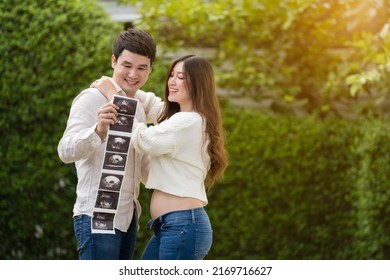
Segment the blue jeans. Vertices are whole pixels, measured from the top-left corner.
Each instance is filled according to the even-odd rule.
[[[132,221],[127,232],[122,232],[116,229],[115,230],[115,234],[109,234],[91,233],[91,217],[87,215],[82,215],[74,217],[74,229],[76,238],[79,257],[80,260],[129,260],[133,258],[136,240],[136,215],[135,212]]]
[[[152,229],[154,233],[147,245],[141,257],[141,260],[199,260],[204,259],[211,247],[212,243],[212,227],[208,216],[204,208],[195,208],[197,209],[183,210],[170,212],[154,220],[149,221],[147,228]]]

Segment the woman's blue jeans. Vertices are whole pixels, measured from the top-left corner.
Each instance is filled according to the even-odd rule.
[[[212,227],[208,216],[204,208],[198,208],[194,209],[170,212],[154,220],[149,221],[147,228],[152,229],[154,233],[146,247],[141,257],[142,260],[199,260],[204,259],[211,247],[212,243]]]
[[[116,229],[115,230],[115,234],[109,234],[91,233],[91,217],[87,215],[82,215],[74,217],[74,229],[76,238],[79,257],[80,260],[129,260],[133,258],[136,241],[136,216],[134,215],[131,223],[127,232],[122,232]]]

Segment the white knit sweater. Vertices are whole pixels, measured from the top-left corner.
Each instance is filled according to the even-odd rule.
[[[144,123],[135,122],[133,130],[131,144],[137,152],[150,155],[150,166],[149,175],[145,187],[151,189],[157,189],[167,193],[182,197],[189,197],[196,198],[202,201],[205,206],[208,202],[205,189],[204,180],[207,174],[210,163],[210,158],[207,152],[207,147],[208,143],[205,132],[205,125],[201,115],[195,112],[178,112],[168,119],[156,125],[147,127]]]

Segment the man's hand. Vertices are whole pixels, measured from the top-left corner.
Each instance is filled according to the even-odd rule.
[[[102,140],[104,140],[111,124],[115,124],[117,121],[117,115],[118,115],[117,111],[119,108],[118,106],[110,102],[100,108],[98,112],[98,123],[95,129],[95,131],[99,136]]]

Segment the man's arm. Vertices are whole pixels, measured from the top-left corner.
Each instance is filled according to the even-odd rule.
[[[58,153],[61,160],[66,163],[71,163],[90,156],[103,142],[108,129],[109,124],[115,120],[111,119],[115,116],[108,114],[108,110],[100,110],[105,107],[99,108],[100,105],[107,103],[107,101],[104,96],[96,94],[95,90],[88,89],[79,94],[73,102],[65,131],[57,147]]]

